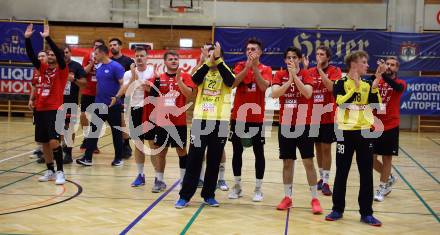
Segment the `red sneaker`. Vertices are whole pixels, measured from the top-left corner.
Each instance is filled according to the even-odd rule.
[[[99,154],[100,152],[100,151],[97,147],[94,151],[94,154]]]
[[[323,211],[320,205],[320,203],[318,199],[317,198],[313,198],[311,202],[312,209],[312,213],[315,214],[321,214]]]
[[[286,196],[287,197],[284,197],[277,207],[277,210],[286,210],[292,207],[292,199]]]

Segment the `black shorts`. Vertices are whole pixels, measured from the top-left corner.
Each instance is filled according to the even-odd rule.
[[[60,134],[56,133],[56,127],[55,129],[57,112],[56,110],[51,110],[53,111],[35,111],[34,113],[35,131],[35,141],[41,143],[47,143],[51,140],[53,139],[60,140]]]
[[[81,112],[86,112],[87,107],[92,104],[95,103],[95,96],[83,95],[82,94],[81,101]]]
[[[334,129],[335,128],[335,124],[331,123],[333,124],[321,124],[319,127],[318,132],[318,136],[313,136],[316,143],[323,143],[330,144],[334,142],[336,142],[336,137]],[[315,127],[317,126],[311,126],[311,128]]]
[[[265,144],[265,138],[263,134],[262,133],[264,132],[264,128],[263,123],[255,123],[247,122],[245,123],[244,124],[244,130],[242,134],[248,133],[250,128],[258,128],[258,132],[252,137],[252,143],[255,144]],[[240,141],[241,138],[237,135],[236,128],[237,123],[236,120],[231,120],[230,123],[230,129],[229,136],[228,140],[232,142],[236,141]]]
[[[129,124],[129,129],[130,137],[137,136],[141,139],[144,139],[144,133],[143,135],[144,130],[143,129],[139,132],[134,133],[132,129],[142,125],[143,107],[136,108],[132,107],[131,110],[131,123],[129,120],[128,126]]]
[[[374,154],[379,155],[398,156],[399,144],[399,127],[395,127],[395,128],[388,130],[384,131],[381,136],[375,139],[374,140]]]
[[[297,160],[296,153],[296,148],[298,148],[300,152],[302,159],[314,158],[314,139],[311,137],[309,137],[310,126],[308,125],[305,126],[304,131],[301,135],[295,138],[289,138],[283,135],[281,129],[286,128],[291,133],[295,131],[295,126],[283,126],[279,126],[278,134],[279,150],[280,154],[279,159],[290,159]],[[296,126],[298,128],[300,126]]]
[[[186,146],[187,138],[187,126],[185,125],[183,126],[175,126],[175,127],[177,131],[177,136],[170,135],[170,133],[163,127],[156,126],[154,129],[154,144],[157,146],[164,146],[168,147],[170,146],[174,148],[182,146],[182,147]],[[173,128],[173,126],[169,127],[166,127],[167,128]]]

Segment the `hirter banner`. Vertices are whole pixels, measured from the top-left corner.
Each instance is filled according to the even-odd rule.
[[[28,57],[26,52],[24,32],[26,31],[26,28],[29,23],[7,22],[0,22],[0,61],[7,61],[25,63],[31,63]],[[43,39],[40,34],[43,30],[43,23],[34,23],[34,29],[35,31],[31,38],[34,50],[36,54],[43,49]]]

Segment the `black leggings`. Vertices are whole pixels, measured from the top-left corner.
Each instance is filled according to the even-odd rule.
[[[205,199],[214,198],[218,176],[220,163],[225,144],[227,140],[228,130],[228,122],[199,120],[193,120],[190,138],[190,144],[185,175],[182,184],[182,188],[179,193],[181,198],[189,201],[196,192],[202,166],[203,159],[205,151],[207,148],[206,164],[206,168],[203,188],[200,195]]]
[[[358,201],[360,208],[360,214],[363,216],[373,215],[372,207],[373,199],[373,148],[372,139],[366,138],[361,135],[361,131],[343,131],[344,141],[337,141],[336,154],[336,174],[334,184],[334,189],[332,198],[333,202],[333,210],[343,214],[345,207],[345,200],[347,180],[351,165],[354,152],[356,151],[356,158],[358,169],[360,176],[360,187],[358,197]]]
[[[252,137],[252,144],[253,150],[255,157],[255,169],[256,179],[263,179],[265,170],[265,165],[264,148],[265,140],[262,136],[263,128],[263,123],[240,123],[240,125],[244,125],[244,133],[249,132],[249,128],[258,128],[258,133]],[[236,130],[237,123],[233,120],[231,123],[231,129],[230,140],[233,146],[233,155],[232,164],[234,176],[241,176],[242,162],[242,156],[244,148],[241,141],[240,134],[237,135]]]

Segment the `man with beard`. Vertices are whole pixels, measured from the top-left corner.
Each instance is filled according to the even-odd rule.
[[[30,102],[30,106],[35,109],[34,115],[35,123],[35,142],[42,143],[45,160],[48,169],[43,176],[39,177],[39,181],[44,182],[55,180],[56,185],[60,185],[66,182],[63,170],[63,160],[62,149],[60,143],[60,135],[55,131],[57,111],[63,104],[63,91],[67,82],[68,72],[68,68],[64,60],[64,53],[58,48],[49,35],[49,26],[44,24],[44,31],[40,33],[52,49],[47,51],[47,63],[41,63],[35,55],[33,50],[32,43],[30,38],[34,32],[32,24],[29,24],[24,34],[26,46],[26,51],[35,68],[39,70],[41,77],[36,83],[35,98]],[[55,159],[57,167],[57,171],[55,172],[53,160]]]
[[[114,61],[118,62],[120,64],[124,67],[125,71],[129,71],[131,64],[135,63],[134,62],[131,58],[122,54],[121,50],[122,46],[122,41],[117,38],[113,38],[109,40],[109,45],[110,51],[112,55],[111,59]],[[130,139],[128,134],[124,132],[123,135],[123,149],[124,147],[123,154],[123,158],[127,159],[131,157],[132,155],[132,150],[130,146],[129,139]],[[122,121],[121,126],[122,128],[126,128],[127,126],[124,118],[122,115]],[[122,113],[123,111],[124,113],[124,109],[129,107],[123,107]],[[121,98],[124,99],[124,97]]]
[[[400,99],[406,87],[405,81],[398,78],[397,74],[399,67],[399,60],[395,57],[388,57],[385,62],[387,76],[382,76],[376,73],[376,77],[380,78],[378,84],[379,92],[382,98],[383,106],[386,110],[386,112],[382,114],[376,114],[376,117],[383,123],[384,127],[382,135],[375,140],[374,149],[374,157],[373,166],[376,171],[380,173],[380,184],[375,194],[374,199],[376,201],[382,202],[384,199],[391,191],[396,179],[391,173],[392,159],[393,156],[398,156],[399,142],[400,107]],[[377,159],[377,155],[382,155],[382,163]]]
[[[78,105],[79,91],[80,87],[85,87],[87,83],[86,76],[87,76],[81,64],[71,59],[71,48],[67,45],[64,50],[65,61],[69,68],[69,74],[65,89],[64,90],[64,104],[76,104],[77,107]],[[75,133],[73,133],[70,140],[68,142],[63,138],[69,138],[71,137],[66,135],[62,136],[64,157],[63,164],[69,164],[73,162],[72,157],[72,148],[75,137]],[[69,127],[71,123],[71,117],[72,110],[68,109],[66,114],[65,129],[73,128],[75,127]],[[71,146],[67,146],[66,142],[67,143]]]

